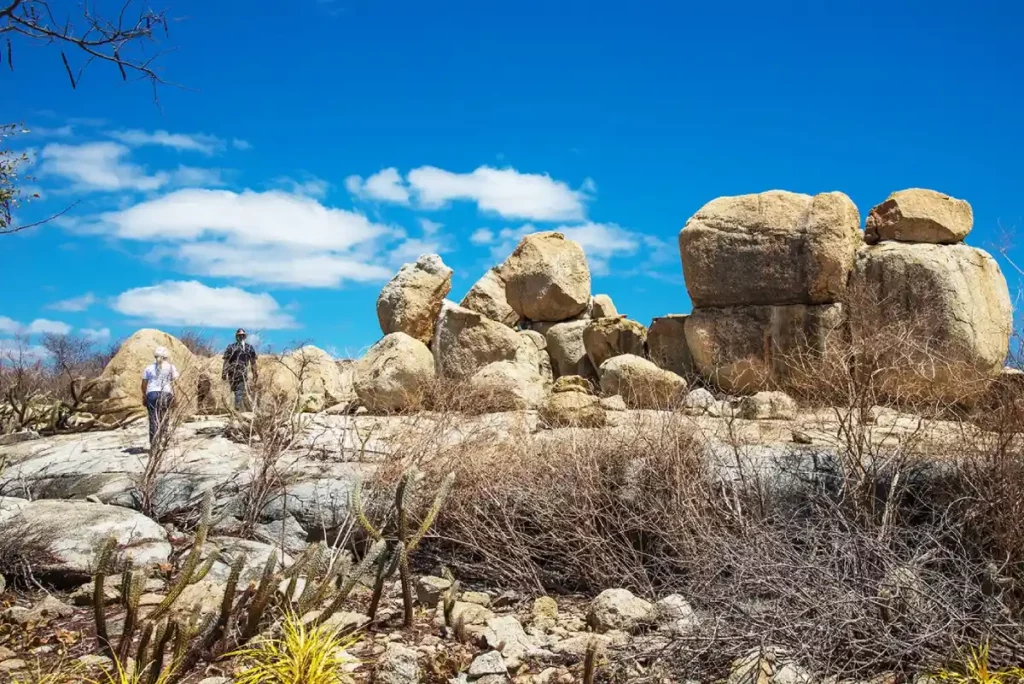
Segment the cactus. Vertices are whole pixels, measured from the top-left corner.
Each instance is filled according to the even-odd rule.
[[[101,654],[112,659],[114,655],[112,647],[109,641],[105,617],[105,583],[106,577],[112,566],[117,545],[117,540],[114,536],[104,540],[99,553],[96,574],[94,578],[93,603],[98,648]]]
[[[450,582],[450,586],[443,596],[443,614],[445,626],[450,629],[454,628],[453,618],[454,612],[454,607],[458,597],[460,589],[459,583],[449,569],[445,567],[442,570],[442,576]]]
[[[216,556],[208,561],[208,566],[204,565],[205,571],[199,568],[200,561],[211,521],[212,507],[212,491],[207,490],[203,498],[200,521],[198,526],[195,540],[182,568],[178,581],[173,585],[164,599],[154,610],[150,615],[150,619],[157,620],[165,615],[187,586],[193,583],[206,574],[216,559]],[[200,569],[201,575],[196,570]]]
[[[591,638],[587,645],[585,654],[583,680],[583,684],[593,684],[595,679],[597,668],[598,643],[595,638]]]
[[[402,590],[405,626],[410,627],[413,623],[413,605],[410,564],[409,560],[435,520],[454,483],[454,473],[450,473],[444,480],[429,509],[416,530],[410,535],[408,519],[407,501],[416,482],[414,471],[410,469],[403,474],[396,490],[394,506],[397,516],[397,528],[394,539],[388,540],[394,560],[390,568],[383,572],[384,562],[378,569],[378,575],[374,590],[374,599],[371,605],[371,617],[375,611],[384,580],[393,575],[396,565],[399,572]],[[384,533],[371,523],[362,504],[361,487],[357,484],[353,498],[354,516],[370,537],[379,542],[385,540]]]

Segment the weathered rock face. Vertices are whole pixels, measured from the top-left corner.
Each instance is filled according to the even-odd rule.
[[[593,318],[615,317],[619,315],[615,306],[610,296],[606,294],[597,294],[592,297],[590,316]]]
[[[951,244],[963,241],[973,226],[973,211],[969,203],[932,190],[920,189],[909,189],[893,193],[886,201],[873,208],[866,219],[865,241],[870,244],[888,240],[918,243]]]
[[[547,350],[547,341],[543,334],[533,330],[519,331],[520,341],[520,348],[516,355],[516,361],[522,363],[535,370],[546,384],[550,384],[553,379],[553,372],[551,360]]]
[[[145,415],[140,389],[143,370],[154,361],[154,351],[161,346],[167,348],[171,356],[170,361],[178,370],[181,376],[175,387],[176,400],[187,415],[197,411],[197,386],[204,367],[176,337],[155,329],[141,329],[126,340],[99,377],[89,381],[83,388],[81,395],[86,411],[96,416],[98,424],[108,426],[116,425]]]
[[[623,317],[593,319],[584,329],[583,340],[587,355],[594,367],[599,368],[607,359],[623,354],[630,354],[642,357],[646,355],[647,330],[641,323]]]
[[[757,392],[752,396],[743,397],[739,406],[739,418],[754,420],[791,420],[795,418],[797,410],[797,404],[792,398],[783,392],[773,391]]]
[[[678,375],[659,368],[651,362],[638,356],[626,354],[614,357],[604,362],[600,369],[600,384],[603,393],[607,395],[621,395],[627,406],[632,408],[651,409],[666,409],[678,404],[686,394],[687,382]]]
[[[514,361],[498,361],[486,365],[474,373],[468,380],[470,390],[475,402],[479,402],[480,406],[490,411],[502,411],[536,409],[547,394],[547,382],[533,368],[526,364]]]
[[[493,362],[514,360],[524,341],[516,331],[477,312],[447,302],[439,315],[432,347],[436,362],[438,374],[443,377],[457,380],[466,379],[485,366]]]
[[[587,394],[593,394],[593,386],[589,380],[583,377],[575,375],[562,376],[555,380],[551,390],[553,393],[568,392],[581,392]]]
[[[435,322],[444,300],[450,290],[452,270],[446,266],[437,254],[423,255],[414,263],[404,264],[399,271],[382,290],[377,301],[377,314],[381,329],[385,335],[396,332],[403,332],[426,344],[430,343],[433,336]]]
[[[391,333],[375,344],[357,364],[353,379],[354,388],[362,405],[372,412],[392,412],[419,408],[427,391],[435,377],[435,363],[434,358],[427,346],[418,340],[404,333]]]
[[[167,562],[171,552],[165,530],[157,523],[134,511],[120,507],[81,501],[39,500],[20,505],[13,514],[0,517],[0,533],[6,539],[17,540],[38,549],[32,560],[34,573],[59,575],[65,581],[87,580],[96,569],[101,548],[107,537],[117,537],[119,547],[124,555],[131,558],[134,565],[142,567]]]
[[[964,245],[938,245],[885,242],[859,251],[851,283],[851,336],[857,348],[871,349],[900,340],[899,347],[894,349],[891,367],[878,369],[884,383],[906,395],[919,393],[951,401],[984,389],[984,378],[996,378],[1004,366],[1012,330],[1012,310],[1007,285],[997,263],[987,252]]]
[[[338,403],[351,400],[355,396],[350,377],[344,377],[335,359],[323,350],[311,345],[307,345],[280,356],[263,355],[257,359],[257,366],[260,374],[259,389],[261,400],[271,399],[277,402],[294,406],[299,410],[316,412]]]
[[[556,232],[540,232],[525,236],[502,267],[505,279],[507,302],[520,316],[535,321],[561,321],[574,317],[588,308],[591,295],[591,278],[584,253],[579,244]]]
[[[589,324],[590,320],[577,320],[551,325],[544,333],[547,343],[548,352],[552,361],[553,371],[556,378],[565,375],[577,375],[587,378],[597,379],[597,372],[587,356],[584,340],[584,331]]]
[[[600,406],[598,397],[582,391],[561,391],[549,395],[540,406],[539,417],[548,427],[602,427],[605,423],[605,410]]]
[[[688,315],[670,315],[653,319],[647,333],[647,347],[650,358],[657,366],[688,378],[693,372],[693,361],[685,335],[685,325]]]
[[[844,293],[856,250],[861,240],[859,212],[846,194],[835,192],[811,196],[781,191],[771,191],[757,194],[718,198],[705,205],[688,221],[678,237],[687,290],[695,307],[717,307],[763,304],[816,304],[836,302]]]
[[[685,321],[685,335],[694,366],[700,373],[725,391],[738,394],[755,392],[769,387],[773,382],[784,386],[813,371],[818,359],[822,357],[829,343],[842,340],[846,334],[841,304],[824,305],[756,306],[697,309]]]
[[[481,314],[490,319],[511,327],[515,327],[521,318],[509,304],[506,298],[505,283],[499,268],[492,268],[472,286],[460,303],[462,307]]]

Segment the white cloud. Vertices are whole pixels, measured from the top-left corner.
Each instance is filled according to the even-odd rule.
[[[364,180],[357,174],[346,178],[346,188],[353,194],[359,197],[376,200],[401,204],[408,204],[410,198],[408,189],[404,184],[400,174],[396,168],[392,167],[382,170]]]
[[[26,129],[25,132],[31,134],[43,137],[55,137],[64,138],[72,136],[74,131],[73,126],[69,125],[66,125],[54,128],[39,126],[32,126]]]
[[[64,322],[43,319],[36,319],[26,325],[5,316],[0,316],[0,334],[22,334],[27,335],[51,333],[49,334],[65,335],[72,331],[72,327]]]
[[[408,173],[408,182],[421,205],[428,208],[439,208],[453,200],[475,201],[480,211],[495,213],[503,217],[543,221],[567,221],[583,219],[585,213],[585,202],[588,198],[584,190],[573,190],[564,182],[555,180],[545,174],[521,173],[512,168],[498,169],[483,165],[470,173],[456,173],[429,166],[414,169]]]
[[[90,292],[80,296],[55,302],[47,306],[48,309],[69,312],[80,312],[86,310],[96,302],[96,297]]]
[[[84,338],[90,342],[100,344],[108,342],[111,338],[111,331],[107,328],[96,329],[88,328],[83,328],[78,331]]]
[[[443,226],[443,224],[424,218],[420,218],[420,224],[425,236],[431,236],[437,233]]]
[[[223,177],[223,170],[216,168],[204,168],[180,165],[177,169],[169,173],[169,183],[176,186],[196,186],[217,187],[227,185]]]
[[[40,153],[39,176],[58,176],[71,180],[73,190],[121,191],[125,190],[152,191],[166,185],[170,179],[169,175],[163,172],[151,175],[142,167],[125,160],[131,150],[123,144],[111,142],[95,142],[79,145],[71,145],[52,143],[45,146]]]
[[[278,329],[295,327],[296,323],[290,314],[282,310],[274,298],[266,293],[257,294],[233,287],[209,287],[197,281],[167,281],[154,286],[133,289],[120,294],[113,303],[113,308],[124,315],[161,325],[180,326],[199,326],[211,328],[235,328]]]
[[[252,149],[252,144],[245,140],[237,138],[232,138],[232,147],[238,150],[246,151]]]
[[[179,151],[194,151],[210,156],[226,147],[224,141],[215,136],[206,134],[176,134],[163,130],[148,132],[137,129],[110,132],[108,135],[118,141],[133,147],[152,145],[172,148]]]
[[[487,228],[478,228],[470,237],[471,243],[478,245],[488,244],[494,241],[495,237],[494,232]]]
[[[313,176],[301,180],[286,176],[281,176],[274,180],[273,184],[282,188],[291,193],[318,199],[324,199],[331,188],[331,184],[326,180]]]
[[[42,346],[27,344],[24,340],[8,339],[0,339],[0,366],[12,364],[32,364],[46,361],[51,354]]]

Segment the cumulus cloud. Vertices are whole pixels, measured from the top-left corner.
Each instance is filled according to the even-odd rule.
[[[44,334],[50,334],[65,335],[71,332],[72,328],[71,326],[63,322],[39,318],[34,320],[28,324],[23,324],[15,320],[5,316],[0,316],[0,333],[5,334],[21,334],[25,335]]]
[[[474,201],[480,211],[494,213],[506,218],[546,221],[569,221],[583,219],[585,212],[586,192],[571,189],[566,183],[556,180],[545,174],[522,173],[512,168],[498,169],[483,165],[470,173],[455,173],[435,167],[427,166],[409,171],[408,182],[420,205],[429,208],[439,208],[454,200]]]
[[[83,328],[78,331],[85,339],[92,343],[101,344],[108,342],[111,338],[111,332],[109,328],[94,329],[92,328]]]
[[[493,231],[487,228],[480,228],[474,231],[470,237],[470,241],[474,244],[479,245],[491,244],[495,238]]]
[[[443,226],[443,224],[422,217],[419,221],[424,235],[429,236],[435,235]]]
[[[151,132],[135,129],[110,132],[108,135],[116,140],[132,147],[149,146],[159,146],[171,148],[180,151],[192,151],[201,153],[209,156],[225,148],[226,143],[216,136],[205,134],[185,134],[171,133],[165,130],[158,130]]]
[[[40,153],[39,177],[61,177],[70,181],[74,190],[123,191],[127,190],[142,191],[156,190],[169,183],[170,177],[166,172],[150,175],[145,168],[126,160],[131,151],[125,144],[112,142],[95,142],[79,145],[53,143],[46,145]]]
[[[166,281],[157,285],[129,290],[119,295],[112,304],[115,310],[127,316],[159,325],[180,326],[200,326],[210,328],[230,328],[243,327],[269,330],[295,327],[295,322],[291,315],[284,311],[273,297],[266,293],[253,293],[234,287],[210,287],[197,281]]]
[[[381,170],[365,180],[357,175],[350,176],[345,180],[346,187],[352,194],[362,198],[408,205],[410,197],[409,192],[396,168],[392,167]]]
[[[94,294],[90,292],[80,296],[55,302],[47,306],[48,309],[67,312],[81,312],[86,310],[96,303],[96,298]]]

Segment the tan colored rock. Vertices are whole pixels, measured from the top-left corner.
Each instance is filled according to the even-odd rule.
[[[685,336],[695,369],[704,377],[725,391],[734,394],[751,393],[767,389],[773,384],[787,386],[815,373],[829,343],[844,340],[846,332],[842,304],[823,305],[755,306],[697,309],[685,321]]]
[[[749,420],[793,420],[796,416],[797,404],[791,397],[783,392],[775,391],[766,391],[742,398],[739,405],[738,417]]]
[[[524,237],[502,267],[506,285],[507,302],[520,316],[535,321],[563,321],[578,315],[588,308],[591,295],[591,278],[585,255],[580,245],[557,232],[538,232]]]
[[[873,208],[866,219],[865,241],[871,245],[883,241],[896,241],[917,243],[954,244],[964,240],[973,226],[973,211],[969,203],[932,190],[922,189],[909,189],[893,193],[882,203]]]
[[[323,350],[309,344],[280,356],[262,355],[256,360],[259,373],[258,392],[261,401],[272,400],[278,403],[294,406],[297,411],[318,412],[344,401],[350,401],[355,398],[351,375],[343,376],[336,360]],[[219,388],[224,389],[226,383]]]
[[[552,388],[552,393],[569,392],[581,392],[587,394],[593,394],[593,386],[589,380],[580,376],[574,375],[562,376],[556,379]]]
[[[551,358],[555,378],[565,375],[577,375],[587,378],[597,379],[597,372],[587,356],[583,335],[586,328],[591,321],[585,319],[558,323],[547,327],[544,333],[547,343],[548,352]]]
[[[606,294],[597,294],[592,297],[590,312],[590,318],[596,318],[615,317],[619,315],[617,310],[610,296]]]
[[[600,369],[600,383],[602,391],[605,395],[621,395],[627,406],[639,409],[663,409],[670,408],[680,403],[685,396],[687,387],[686,381],[678,375],[659,368],[650,361],[634,355],[625,354],[613,357],[603,363]]]
[[[396,332],[403,332],[426,344],[430,343],[433,336],[435,323],[445,298],[450,291],[452,270],[444,264],[440,256],[433,254],[420,256],[416,262],[404,264],[395,276],[384,286],[377,300],[377,314],[382,332],[386,335]]]
[[[838,301],[844,293],[856,250],[862,239],[858,209],[845,194],[834,192],[812,196],[782,191],[770,191],[765,193],[718,198],[703,206],[686,224],[678,236],[687,290],[695,307],[717,307],[765,304],[817,304]]]
[[[416,409],[421,406],[425,395],[435,378],[435,365],[434,358],[427,346],[418,340],[404,333],[391,333],[376,343],[356,365],[353,379],[354,389],[362,405],[372,412],[384,413]]]
[[[593,319],[585,328],[583,334],[584,345],[589,359],[595,368],[599,368],[608,359],[621,354],[630,354],[642,357],[646,356],[646,346],[647,330],[641,323],[623,317]]]
[[[481,314],[492,320],[502,323],[510,327],[514,327],[520,322],[520,317],[507,302],[505,288],[505,282],[501,275],[500,268],[491,268],[470,289],[460,303],[462,307]]]
[[[563,427],[570,427],[589,428],[602,427],[605,423],[605,410],[600,406],[598,397],[579,391],[567,391],[550,394],[540,406],[538,415],[545,424],[552,428]]]
[[[855,348],[885,352],[885,366],[873,370],[890,394],[955,402],[986,389],[1004,367],[1013,325],[1011,303],[1006,281],[996,261],[982,250],[963,245],[938,245],[885,242],[861,249],[850,284],[851,306],[850,327]]]
[[[146,367],[154,362],[154,352],[159,347],[166,347],[170,354],[170,362],[179,370],[180,378],[175,384],[175,406],[186,415],[194,414],[198,408],[197,404],[199,379],[206,367],[176,337],[156,329],[141,329],[128,338],[109,362],[99,377],[89,381],[84,385],[80,396],[83,402],[85,411],[96,416],[98,424],[106,426],[118,425],[147,415],[141,392],[142,373]]]
[[[688,315],[669,315],[653,319],[647,333],[647,346],[650,359],[657,365],[662,368],[673,372],[684,377],[689,377],[693,372],[693,361],[685,335],[685,325]]]
[[[473,402],[481,409],[489,412],[536,409],[544,399],[547,393],[547,383],[532,367],[515,361],[499,361],[488,364],[474,373],[468,380],[469,390],[472,394]]]
[[[523,347],[523,339],[516,331],[477,312],[447,302],[439,315],[432,348],[438,374],[443,377],[456,380],[466,379],[488,364],[500,361],[513,361]]]
[[[518,332],[520,339],[520,348],[516,355],[516,361],[522,363],[536,370],[546,384],[550,384],[553,379],[553,372],[551,360],[547,350],[547,341],[544,335],[534,330],[524,330]]]

